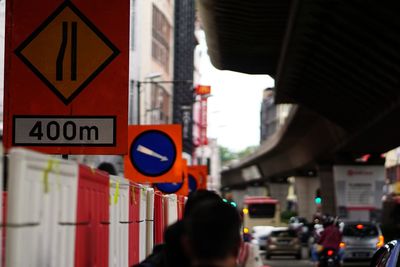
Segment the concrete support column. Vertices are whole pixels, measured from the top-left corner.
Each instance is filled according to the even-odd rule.
[[[305,218],[309,221],[313,220],[313,216],[317,210],[317,207],[314,200],[316,191],[320,186],[320,182],[318,177],[303,177],[295,176],[295,188],[297,199],[297,205],[298,215]]]
[[[281,209],[281,211],[285,211],[287,207],[287,200],[288,186],[290,186],[286,183],[270,183],[269,186],[269,192],[271,197],[276,199],[279,201]]]
[[[322,201],[322,211],[323,213],[327,213],[333,216],[337,216],[336,201],[336,192],[334,179],[333,172],[333,165],[318,165],[318,173],[320,182],[320,186]]]

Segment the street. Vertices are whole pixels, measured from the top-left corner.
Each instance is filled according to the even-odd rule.
[[[311,267],[314,265],[313,264],[307,256],[306,258],[306,252],[303,248],[303,256],[302,260],[298,260],[293,257],[289,256],[277,256],[273,257],[269,260],[265,260],[265,253],[261,251],[261,256],[263,260],[264,265],[271,267],[290,267],[294,266],[299,267]],[[369,262],[355,262],[349,263],[345,262],[344,267],[364,267],[369,266]]]
[[[300,267],[311,267],[314,265],[313,264],[309,259],[297,260],[292,257],[280,256],[282,257],[275,257],[270,260],[264,260],[264,264],[271,267],[289,267],[293,266]],[[345,262],[344,267],[364,267],[369,266],[369,263],[346,263]]]
[[[301,267],[312,267],[313,265],[308,256],[307,249],[306,247],[303,247],[302,252],[302,259],[298,260],[291,256],[273,256],[270,260],[266,260],[265,257],[265,251],[261,251],[260,255],[261,255],[264,264],[271,267],[288,267],[292,266]]]
[[[313,264],[309,259],[297,260],[293,257],[287,256],[280,256],[278,257],[272,257],[272,259],[270,260],[264,260],[264,264],[271,267],[288,267],[292,266],[301,267],[311,267],[314,265]]]

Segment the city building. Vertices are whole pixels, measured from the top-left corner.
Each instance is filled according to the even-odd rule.
[[[154,0],[150,1],[136,0],[132,0],[131,5],[130,71],[129,120],[129,124],[166,124],[172,122],[173,83],[162,83],[166,81],[173,81],[174,77],[173,75],[174,69],[173,65],[174,57],[174,1],[170,0]]]

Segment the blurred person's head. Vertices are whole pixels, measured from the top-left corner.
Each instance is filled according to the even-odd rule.
[[[239,251],[241,240],[240,233],[241,221],[237,209],[222,201],[206,201],[197,205],[190,211],[190,215],[185,220],[185,229],[187,245],[186,250],[191,260],[193,267],[219,266],[221,267],[236,266],[236,259]]]
[[[166,254],[168,266],[181,267],[187,267],[191,265],[191,256],[186,253],[185,248],[187,245],[186,238],[184,221],[190,217],[191,212],[195,209],[200,205],[208,205],[211,203],[216,202],[221,203],[222,201],[221,197],[212,191],[204,190],[198,190],[191,193],[188,198],[185,204],[184,212],[184,216],[182,220],[177,221],[176,223],[171,225],[165,230],[164,235]],[[178,258],[177,255],[181,255]]]
[[[185,205],[184,211],[184,215],[185,217],[189,215],[192,210],[199,204],[202,204],[215,201],[219,202],[223,200],[222,199],[219,195],[212,191],[201,189],[202,190],[197,190],[193,192],[189,195]]]

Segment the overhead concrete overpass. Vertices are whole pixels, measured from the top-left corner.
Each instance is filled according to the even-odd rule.
[[[222,0],[198,0],[198,8],[203,21],[211,60],[216,68],[254,74],[268,74],[275,79],[276,102],[295,104],[284,126],[273,136],[263,143],[255,153],[222,173],[222,187],[240,186],[249,182],[243,178],[242,171],[250,166],[255,165],[261,170],[261,177],[257,180],[278,181],[287,176],[305,176],[317,173],[328,181],[333,164],[349,164],[364,154],[372,154],[370,163],[383,164],[381,154],[400,145],[400,128],[397,124],[400,117],[400,38],[400,21],[399,17],[400,5],[397,1],[321,0],[279,0],[257,1]]]

